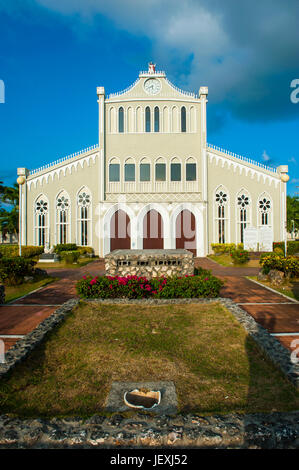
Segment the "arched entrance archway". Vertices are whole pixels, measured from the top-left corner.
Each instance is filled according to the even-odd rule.
[[[178,215],[176,219],[176,249],[186,249],[192,252],[196,257],[196,227],[195,216],[191,211],[184,209]]]
[[[128,215],[124,211],[120,209],[115,212],[112,217],[110,223],[110,251],[117,249],[130,249],[131,247],[130,219]]]
[[[157,210],[152,209],[146,213],[143,220],[143,249],[164,249],[163,227],[163,223],[161,214]]]

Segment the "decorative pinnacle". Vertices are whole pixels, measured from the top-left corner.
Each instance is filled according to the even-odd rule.
[[[204,95],[208,95],[208,87],[206,86],[201,86],[199,92],[199,96]]]
[[[97,93],[98,97],[100,95],[105,95],[105,88],[103,87],[97,87]]]

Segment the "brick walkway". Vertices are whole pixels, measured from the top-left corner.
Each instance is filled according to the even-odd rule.
[[[213,274],[225,280],[225,285],[221,291],[221,296],[230,298],[237,303],[279,340],[287,349],[294,350],[291,346],[292,341],[297,340],[299,345],[299,304],[291,301],[282,296],[252,282],[242,276],[253,276],[257,274],[259,268],[244,268],[224,267],[206,258],[197,258],[195,264],[212,270]],[[33,330],[40,322],[53,313],[58,306],[76,295],[75,286],[75,281],[81,278],[84,274],[99,275],[104,274],[104,260],[98,260],[80,268],[72,270],[60,269],[47,269],[48,273],[61,279],[8,305],[0,307],[0,339],[4,340],[6,350],[14,344],[19,338]]]
[[[264,327],[280,341],[284,346],[293,351],[292,342],[297,339],[299,348],[299,303],[293,301],[277,293],[271,291],[247,279],[242,276],[256,276],[260,268],[245,268],[223,267],[212,261],[207,258],[198,258],[195,264],[206,269],[210,269],[214,275],[221,278],[225,281],[225,285],[222,289],[220,295],[223,297],[228,297],[238,304],[251,315]]]
[[[80,268],[71,270],[61,269],[46,269],[49,274],[61,279],[53,283],[9,304],[0,307],[0,338],[5,342],[5,350],[9,349],[18,339],[31,331],[42,321],[54,312],[59,305],[76,296],[75,281],[81,278],[85,274],[99,275],[104,273],[104,264],[103,260],[98,260]]]

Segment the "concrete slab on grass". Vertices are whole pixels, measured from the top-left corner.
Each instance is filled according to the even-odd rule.
[[[156,382],[113,382],[106,403],[106,411],[111,412],[120,412],[131,411],[135,409],[126,405],[124,401],[124,396],[125,392],[140,388],[145,388],[161,392],[161,403],[149,411],[155,414],[164,415],[166,414],[171,415],[177,413],[177,397],[174,383],[170,381],[158,381]],[[146,411],[148,410],[137,409],[136,407],[136,411]]]

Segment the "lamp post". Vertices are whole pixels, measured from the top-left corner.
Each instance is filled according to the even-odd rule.
[[[24,175],[20,175],[17,179],[17,182],[19,186],[19,256],[23,255],[22,254],[22,187],[24,184],[26,180],[25,176]]]
[[[287,255],[287,201],[286,188],[286,184],[289,180],[289,175],[287,174],[288,168],[287,166],[281,166],[280,169],[280,178],[283,183],[285,183],[285,217],[284,224],[285,222],[284,229],[284,235],[285,253],[285,258]]]

